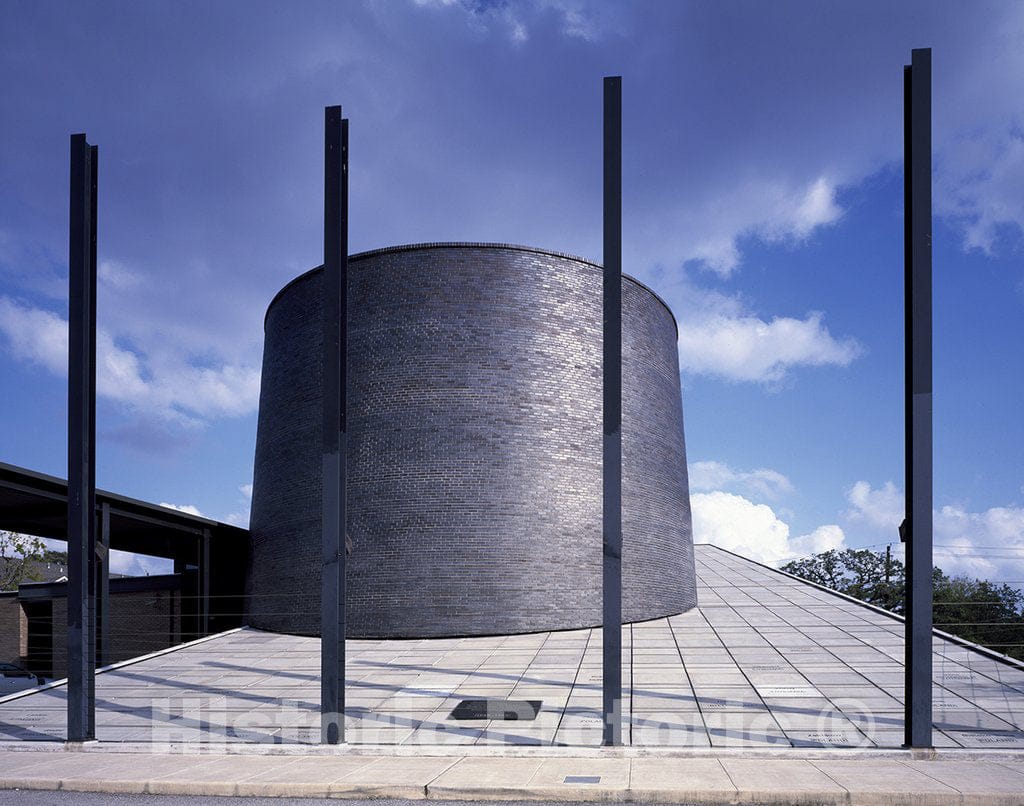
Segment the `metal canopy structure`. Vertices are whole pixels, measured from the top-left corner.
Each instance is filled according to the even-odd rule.
[[[109,548],[194,563],[196,540],[208,532],[214,544],[230,543],[232,548],[244,550],[249,538],[245,529],[101,490],[96,490],[95,510],[99,519],[106,508],[108,515]],[[0,462],[0,529],[67,541],[67,482],[60,478]]]
[[[225,630],[239,623],[243,607],[244,569],[250,535],[245,529],[101,490],[96,490],[94,510],[96,526],[96,566],[91,585],[96,616],[95,665],[102,666],[109,662],[109,579],[107,557],[110,549],[172,559],[176,573],[188,575],[184,588],[194,605],[186,615],[190,621],[185,633],[197,637],[210,633],[212,627]],[[0,529],[60,540],[68,540],[68,485],[64,479],[0,462]]]

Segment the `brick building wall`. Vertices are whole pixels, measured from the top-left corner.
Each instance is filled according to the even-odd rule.
[[[601,622],[601,268],[581,259],[535,249],[492,245],[438,244],[380,250],[351,257],[349,303],[348,522],[355,549],[347,561],[348,635],[368,637],[416,637],[520,632],[593,626]],[[320,539],[322,273],[318,268],[296,279],[280,292],[268,309],[252,503],[249,624],[267,629],[314,634],[319,631]],[[645,285],[623,278],[623,618],[642,620],[685,610],[696,604],[675,318]]]
[[[23,665],[27,650],[27,621],[24,611],[15,594],[0,595],[0,662],[5,662]]]
[[[145,592],[111,593],[109,621],[110,627],[110,657],[105,660],[105,665],[126,660],[182,643],[180,590],[158,590]],[[66,637],[67,611],[67,599],[62,597],[53,599],[53,631],[52,635],[53,677],[64,677],[67,673]]]
[[[18,664],[46,678],[65,677],[67,672],[66,634],[67,616],[66,583],[47,583],[45,595],[40,595],[38,588],[27,596],[0,596],[0,660]],[[140,585],[153,584],[153,590],[110,591],[110,656],[104,660],[104,665],[129,659],[173,646],[193,637],[183,628],[182,597],[177,578],[169,577],[116,580],[118,584]]]

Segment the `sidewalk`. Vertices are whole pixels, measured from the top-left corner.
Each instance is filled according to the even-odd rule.
[[[972,760],[959,757],[918,759],[909,754],[879,758],[866,754],[801,757],[790,749],[784,757],[714,756],[629,756],[585,757],[526,755],[426,755],[382,755],[355,753],[343,749],[332,755],[180,754],[113,752],[94,746],[78,750],[0,750],[0,789],[64,790],[89,792],[280,797],[388,798],[452,800],[521,800],[686,803],[691,804],[843,804],[871,806],[914,804],[1015,805],[1024,803],[1024,760],[1015,755]]]

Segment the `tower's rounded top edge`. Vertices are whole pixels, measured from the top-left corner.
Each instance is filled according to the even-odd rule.
[[[351,254],[348,259],[350,263],[386,254],[409,251],[436,249],[480,249],[505,250],[541,254],[578,262],[600,270],[604,267],[599,263],[573,254],[544,248],[506,243],[488,242],[423,242],[383,247]],[[274,296],[268,305],[264,320],[264,325],[271,309],[281,296],[291,287],[323,270],[322,263],[295,277],[284,285]],[[667,311],[672,320],[678,336],[678,323],[670,307],[660,295],[644,283],[629,275],[624,273],[623,278],[651,294]]]

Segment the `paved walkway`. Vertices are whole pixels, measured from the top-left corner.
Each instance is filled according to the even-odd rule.
[[[700,607],[685,614],[624,627],[624,739],[635,746],[701,748],[817,747],[894,748],[902,745],[903,624],[894,617],[716,548],[696,546]],[[601,633],[600,629],[485,638],[347,642],[346,731],[353,744],[597,746],[601,738]],[[155,745],[249,743],[274,745],[319,742],[319,639],[244,630],[231,632],[97,675],[97,737],[107,742],[149,742]],[[934,640],[935,746],[1024,749],[1024,669],[936,636]],[[58,687],[0,703],[0,739],[55,741],[65,737],[66,689]],[[537,713],[523,709],[513,721],[492,713],[475,719],[453,719],[453,711],[462,700],[492,698],[539,703]]]
[[[543,757],[389,756],[345,754],[309,756],[281,755],[167,755],[100,752],[91,749],[86,752],[0,752],[0,788],[192,795],[233,795],[275,797],[363,797],[477,800],[631,801],[706,804],[740,803],[835,804],[937,804],[1004,805],[1024,803],[1024,762],[895,758],[798,758],[793,750],[785,758],[699,757]]]

